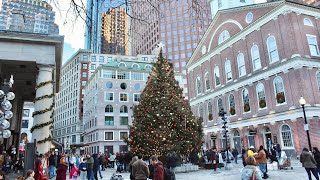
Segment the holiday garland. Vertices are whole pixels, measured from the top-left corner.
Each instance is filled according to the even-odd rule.
[[[51,141],[54,139],[49,135],[48,137],[42,140],[36,142],[40,144],[47,142],[47,141]]]
[[[54,95],[52,92],[52,94],[41,96],[34,99],[34,102],[47,98],[53,98],[53,101],[50,107],[43,110],[41,110],[33,112],[32,117],[36,116],[37,115],[43,114],[47,112],[52,111],[50,118],[51,120],[47,122],[39,124],[34,125],[31,129],[31,134],[34,130],[39,129],[40,129],[46,126],[51,125],[50,128],[48,129],[52,129],[51,127],[53,127],[52,125],[54,121],[53,121],[52,117],[53,118],[54,113],[53,109],[55,105],[54,99]],[[35,88],[35,90],[39,89],[39,88],[44,86],[48,84],[52,84],[55,82],[51,80],[49,81],[47,81],[39,83]],[[50,134],[48,137],[42,140],[37,141],[38,144],[44,143],[48,141],[52,141],[53,138],[52,138]]]

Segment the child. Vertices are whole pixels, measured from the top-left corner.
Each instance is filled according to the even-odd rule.
[[[79,174],[79,170],[77,166],[76,167],[76,163],[74,163],[70,172],[70,179],[75,180],[77,180],[77,178]]]

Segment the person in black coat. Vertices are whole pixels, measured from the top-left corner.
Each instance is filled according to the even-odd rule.
[[[320,152],[317,147],[313,147],[313,150],[314,158],[317,163],[317,171],[319,175],[320,173]]]
[[[93,166],[93,171],[95,180],[98,180],[98,173],[100,164],[99,157],[98,159],[97,154],[93,154],[94,163]]]

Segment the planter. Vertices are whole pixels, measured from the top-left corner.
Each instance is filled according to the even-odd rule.
[[[259,108],[265,108],[266,106],[266,101],[263,99],[262,98],[259,102]]]
[[[284,93],[280,92],[282,93],[277,93],[276,98],[278,104],[281,104],[285,102],[285,100]]]
[[[230,113],[230,115],[235,115],[235,108],[231,107],[229,111]]]
[[[249,103],[245,103],[247,104],[244,104],[244,112],[249,112],[250,111],[250,107]]]

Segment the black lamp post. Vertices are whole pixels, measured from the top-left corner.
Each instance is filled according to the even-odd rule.
[[[224,136],[226,143],[225,141],[226,149],[226,153],[225,151],[227,160],[226,164],[231,163],[229,158],[228,149],[228,132],[227,119],[225,115],[226,115],[226,113],[223,108],[221,109],[220,109],[219,113],[219,117],[221,117],[222,123],[222,128],[224,131],[224,133],[223,138]],[[227,164],[226,167],[227,169]]]
[[[302,96],[299,101],[299,103],[301,106],[303,111],[305,123],[304,128],[307,134],[309,149],[309,151],[312,151],[311,141],[310,140],[309,129],[309,125],[307,121],[305,110],[305,107],[306,101]]]

